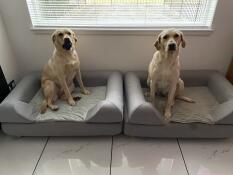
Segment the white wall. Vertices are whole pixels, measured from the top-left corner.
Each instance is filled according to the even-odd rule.
[[[18,79],[18,75],[17,77],[18,72],[17,67],[18,69],[15,58],[14,53],[9,42],[6,30],[2,19],[1,14],[0,15],[0,64],[2,68],[6,78],[8,82],[8,84],[11,80],[15,79],[14,80]]]
[[[102,34],[90,35],[86,34],[79,35],[79,54],[81,61],[82,70],[99,69],[119,69],[124,71],[131,70],[145,70],[152,57],[154,50],[153,44],[154,40],[154,34],[127,35],[119,33],[117,34],[110,34],[106,35]],[[186,36],[187,44],[187,48],[183,49],[182,58],[182,69],[215,69],[225,73],[233,53],[233,0],[219,0],[216,14],[214,22],[214,27],[216,30],[208,36]],[[52,52],[53,48],[52,43],[50,38],[50,34],[39,34],[29,29],[31,25],[25,0],[14,0],[6,1],[0,1],[0,9],[2,12],[10,38],[12,44],[20,64],[22,74],[32,70],[40,70],[47,61]]]

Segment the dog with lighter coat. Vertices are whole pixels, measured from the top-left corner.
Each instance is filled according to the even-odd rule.
[[[72,30],[64,28],[65,29],[59,29],[55,31],[52,35],[52,40],[55,47],[54,51],[52,56],[44,67],[42,74],[41,82],[42,92],[43,90],[44,99],[41,106],[41,113],[44,113],[48,106],[52,111],[58,110],[58,106],[53,103],[59,98],[68,102],[69,105],[73,106],[77,103],[74,101],[77,100],[78,96],[71,95],[75,88],[74,81],[75,78],[79,84],[82,93],[87,95],[91,93],[84,87],[81,75],[80,66],[80,61],[78,55],[76,51],[77,42],[77,38],[75,34]]]
[[[158,37],[154,45],[157,50],[154,54],[152,59],[149,65],[148,72],[148,76],[147,83],[150,89],[149,93],[152,104],[155,104],[155,95],[160,94],[167,97],[166,105],[165,106],[164,115],[166,120],[170,120],[171,116],[171,109],[175,102],[175,98],[183,100],[191,103],[195,102],[193,100],[187,97],[181,96],[181,93],[184,89],[184,83],[180,76],[180,60],[179,56],[180,52],[180,45],[185,49],[186,44],[183,33],[181,31],[174,29],[168,29],[161,32]]]

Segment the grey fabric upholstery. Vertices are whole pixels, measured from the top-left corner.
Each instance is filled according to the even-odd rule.
[[[127,106],[128,116],[129,116],[128,120],[130,123],[143,124],[147,124],[151,125],[156,124],[161,124],[163,123],[161,114],[149,103],[145,101],[141,86],[140,81],[136,74],[132,73],[127,73],[125,77],[125,89],[127,102]]]
[[[135,124],[125,123],[124,128],[124,134],[129,136],[144,137],[168,138],[224,138],[233,137],[233,125],[218,125],[198,124],[183,124],[171,123],[167,125],[141,125]]]
[[[204,86],[208,87],[211,92],[215,97],[219,103],[219,106],[217,106],[212,115],[215,120],[215,125],[201,124],[196,123],[194,124],[187,124],[175,123],[163,124],[163,115],[144,99],[142,88],[146,86],[147,72],[128,72],[125,76],[125,85],[126,99],[127,109],[125,112],[125,119],[124,134],[132,136],[157,137],[199,137],[197,138],[206,137],[214,137],[218,138],[233,136],[233,86],[219,73],[215,71],[209,70],[191,70],[187,71],[182,71],[181,76],[185,83],[185,86]],[[231,131],[231,133],[224,133]],[[217,132],[217,134],[213,134]]]
[[[120,73],[118,72],[113,72],[109,77],[107,81],[107,89],[106,100],[98,104],[88,112],[87,121],[90,122],[97,122],[106,123],[121,122],[123,119],[123,88],[122,77]]]
[[[85,122],[81,122],[85,125],[88,125],[89,122],[92,127],[95,123],[106,124],[102,126],[107,126],[107,124],[114,123],[118,126],[122,122],[123,118],[123,82],[121,73],[117,71],[111,72],[113,71],[84,71],[82,76],[85,86],[107,86],[106,99],[96,104],[93,108],[88,111],[87,116]],[[5,131],[9,131],[5,128],[12,126],[12,125],[17,126],[18,123],[19,128],[24,124],[32,124],[34,127],[36,123],[35,117],[38,112],[31,104],[29,104],[30,101],[40,88],[40,72],[34,72],[24,78],[9,95],[0,105],[0,120],[3,124]],[[48,125],[42,125],[48,127],[47,130],[49,134],[49,125],[52,124],[48,122]],[[30,133],[30,130],[24,132]],[[78,127],[82,124],[77,124]],[[66,128],[63,128],[65,133]],[[107,128],[106,133],[109,132]],[[98,136],[98,129],[96,133]],[[26,125],[24,126],[30,126]],[[20,128],[23,129],[23,127]],[[36,125],[37,126],[41,125]]]
[[[219,105],[215,111],[214,111],[213,115],[216,119],[216,124],[222,124],[229,125],[233,125],[233,99],[230,100]]]
[[[45,123],[33,123],[29,124],[23,123],[4,123],[2,124],[2,128],[3,132],[9,135],[16,136],[109,136],[116,135],[122,132],[122,123],[100,123],[96,124],[72,122],[47,122]]]
[[[233,99],[233,90],[232,85],[224,76],[219,73],[215,72],[210,77],[208,81],[208,86],[219,102],[222,103],[226,102]]]
[[[20,82],[16,87],[6,98],[0,105],[0,122],[4,122],[25,123],[31,123],[33,120],[35,116],[36,110],[32,105],[28,104],[29,102],[39,89],[40,87],[40,73],[38,72],[32,72],[21,81]]]
[[[206,86],[208,85],[208,81],[213,74],[217,72],[216,71],[210,70],[182,70],[181,73],[181,77],[185,84],[185,86]]]

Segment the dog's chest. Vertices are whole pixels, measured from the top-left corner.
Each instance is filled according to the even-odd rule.
[[[79,62],[77,60],[73,60],[68,62],[65,64],[65,76],[68,78],[73,79],[77,72],[79,67]]]
[[[157,76],[156,87],[157,85],[157,90],[163,93],[167,93],[167,91],[168,91],[171,84],[171,81],[174,76],[174,72],[172,67],[165,65],[160,65],[159,69],[156,72]]]
[[[163,71],[159,73],[158,78],[156,82],[157,89],[160,90],[164,90],[169,88],[170,84],[170,78],[171,74],[170,76],[170,71],[164,71],[163,69]]]
[[[77,71],[79,66],[79,60],[75,58],[72,58],[66,62],[65,63],[65,70],[69,73],[74,72],[72,71]]]

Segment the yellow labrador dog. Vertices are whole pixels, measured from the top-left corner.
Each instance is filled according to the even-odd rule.
[[[52,110],[58,110],[58,106],[54,105],[54,102],[59,98],[67,101],[69,105],[73,106],[78,97],[72,96],[72,92],[75,87],[73,81],[75,77],[78,82],[81,90],[85,95],[91,93],[87,90],[85,88],[82,81],[80,69],[80,62],[75,48],[77,44],[77,38],[72,30],[68,29],[57,29],[52,35],[52,40],[54,44],[55,48],[52,56],[47,63],[44,68],[42,74],[41,82],[41,86],[43,91],[44,97],[45,98],[41,106],[41,113],[44,113],[48,106]]]
[[[184,48],[186,44],[184,38],[183,34],[181,31],[174,29],[169,29],[161,32],[158,37],[154,45],[157,50],[154,54],[153,58],[149,65],[147,83],[150,88],[150,99],[153,104],[155,103],[155,94],[158,93],[164,95],[162,96],[167,96],[167,101],[166,103],[164,115],[167,120],[169,120],[171,116],[171,109],[174,104],[175,98],[177,98],[189,102],[194,102],[194,101],[186,97],[180,95],[180,93],[184,88],[184,83],[180,76],[180,62],[179,57],[180,45]]]

